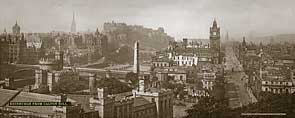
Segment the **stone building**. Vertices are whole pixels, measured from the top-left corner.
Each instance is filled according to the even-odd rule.
[[[171,81],[170,80],[181,83],[185,83],[187,79],[187,73],[188,75],[187,69],[186,69],[182,67],[174,66],[170,66],[172,67],[168,67],[158,68],[154,69],[155,74],[159,81]],[[169,80],[168,79],[169,77]]]
[[[219,64],[221,63],[220,46],[220,27],[217,26],[217,23],[215,19],[214,18],[213,25],[214,26],[210,27],[210,50],[211,50],[213,55],[212,59],[214,64]]]
[[[180,42],[169,42],[169,45],[167,50],[166,51],[167,55],[166,56],[171,60],[173,60],[176,65],[181,66],[196,66],[199,64],[208,63],[217,64],[221,64],[223,56],[220,49],[221,48],[220,39],[220,27],[217,26],[217,24],[216,20],[213,21],[213,25],[214,26],[210,27],[210,34],[209,39],[189,39],[185,38]]]
[[[195,67],[198,63],[198,56],[193,54],[178,54],[180,55],[175,55],[173,58],[173,59],[176,64],[176,65],[181,66],[191,66],[195,65]]]
[[[12,33],[16,35],[19,35],[20,33],[20,27],[17,23],[17,21],[14,26],[12,28]]]
[[[48,58],[43,58],[39,61],[40,69],[36,69],[35,72],[35,83],[33,89],[39,89],[44,88],[50,90],[48,91],[52,91],[53,89],[54,84],[55,84],[62,78],[66,78],[79,79],[79,77],[78,73],[74,70],[63,70],[63,52],[55,52],[55,55],[54,53],[53,58],[47,57]]]
[[[155,102],[151,102],[146,99],[142,97],[136,97],[135,99],[134,97],[133,112],[133,118],[156,118],[157,116],[156,104]]]
[[[25,55],[26,43],[25,38],[23,33],[20,33],[20,27],[17,23],[13,26],[12,30],[13,32],[12,34],[4,32],[4,33],[0,35],[0,43],[1,47],[0,51],[1,55],[0,59],[2,60],[2,63],[17,63],[21,62]]]
[[[173,118],[173,92],[170,90],[166,90],[154,88],[145,88],[144,80],[140,79],[139,81],[139,85],[137,89],[129,92],[112,95],[109,95],[107,88],[97,88],[95,84],[96,84],[96,80],[97,76],[94,74],[89,74],[89,89],[92,96],[89,100],[90,108],[94,109],[98,111],[101,118],[140,118],[138,117],[147,118]],[[134,49],[135,47],[134,54],[134,65],[133,71],[140,76],[140,71],[139,69],[140,65],[138,61],[139,55],[139,43],[135,41]],[[145,79],[150,77],[144,76]],[[94,93],[97,92],[97,94]]]
[[[96,78],[95,74],[90,74],[89,78],[91,79],[91,83],[89,81],[90,93],[98,92],[95,94],[91,94],[92,97],[89,98],[89,104],[91,109],[98,111],[101,118],[157,118],[172,118],[173,110],[172,105],[173,107],[173,95],[172,91],[167,90],[149,89],[151,90],[145,89],[143,80],[139,81],[140,85],[138,90],[118,94],[110,95],[107,88],[95,88],[95,82]]]
[[[40,34],[36,33],[26,33],[25,36],[26,45],[22,45],[26,47],[23,47],[24,50],[25,48],[24,52],[20,52],[23,53],[24,53],[20,63],[25,64],[30,64],[34,65],[38,64],[39,61],[42,54],[41,50],[43,50],[40,48],[43,48],[44,51],[44,44],[40,38]],[[43,44],[43,47],[42,46]]]
[[[108,37],[105,35],[104,35],[98,31],[98,28],[95,33],[91,33],[82,35],[81,40],[82,38],[82,40],[81,44],[78,45],[85,45],[80,47],[82,47],[82,49],[87,49],[89,53],[93,55],[94,56],[107,56],[108,52]]]
[[[211,90],[213,90],[213,86],[214,86],[216,80],[216,76],[214,72],[202,72],[204,73],[200,73],[202,84],[204,89]]]
[[[290,94],[295,92],[294,89],[295,89],[294,85],[293,80],[288,72],[285,72],[289,70],[287,70],[279,66],[265,66],[262,70],[262,67],[257,73],[257,75],[254,71],[254,76],[249,76],[253,78],[250,78],[251,80],[256,79],[260,83],[255,85],[261,89],[256,92],[270,92],[275,94],[279,94],[286,93]],[[253,81],[251,81],[252,83],[250,84],[253,84]],[[292,72],[291,70],[290,72]]]
[[[0,40],[1,38],[0,43],[0,52],[1,56],[0,54],[0,60],[1,64],[7,63],[6,64],[10,62],[9,60],[9,56],[7,55],[11,55],[9,53],[9,42],[10,41],[6,40],[7,35],[1,35]]]
[[[34,46],[27,46],[26,50],[24,51],[26,52],[24,58],[21,63],[28,64],[38,64],[38,62],[40,58],[40,52],[41,54],[40,49],[41,48]]]
[[[166,57],[161,57],[163,58],[153,58],[152,61],[153,67],[157,68],[158,67],[169,67],[173,66],[174,62]]]
[[[120,98],[117,100],[116,101],[114,105],[114,118],[132,118],[133,116],[133,110],[134,106],[133,108],[134,103],[136,103],[136,101],[134,101],[134,98],[130,98],[126,97],[124,98]]]
[[[245,72],[249,76],[247,84],[253,91],[256,97],[260,98],[260,92],[270,92],[275,94],[279,94],[286,93],[290,94],[295,92],[294,81],[293,76],[293,72],[294,64],[295,60],[290,53],[286,53],[289,47],[288,46],[284,46],[280,44],[275,44],[264,46],[261,43],[259,46],[253,43],[246,43],[244,36],[243,40],[239,47],[238,53],[240,61],[243,65]]]
[[[89,100],[91,110],[92,109],[94,109],[99,112],[100,117],[103,118],[114,118],[115,115],[114,112],[115,99],[113,97],[109,96],[109,95],[106,88],[97,88],[97,95],[93,97],[92,96]]]
[[[283,77],[277,76],[266,76],[268,77],[263,77],[261,83],[261,91],[274,93],[277,94],[287,93],[290,94],[295,92],[294,90],[294,86],[292,81],[291,79],[287,79]]]
[[[169,90],[153,88],[145,88],[144,81],[145,80],[139,80],[139,87],[135,90],[133,90],[133,95],[136,97],[142,97],[151,102],[155,102],[156,104],[157,110],[157,114],[155,118],[172,118],[173,116],[173,92]]]

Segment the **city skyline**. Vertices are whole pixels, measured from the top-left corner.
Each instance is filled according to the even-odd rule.
[[[75,12],[75,18],[77,27],[77,31],[82,32],[89,30],[94,31],[97,27],[102,30],[103,23],[112,21],[119,22],[124,22],[133,25],[142,25],[146,27],[155,29],[158,27],[163,27],[168,34],[172,36],[177,40],[184,38],[209,38],[208,25],[209,27],[214,18],[216,18],[219,26],[220,23],[222,28],[221,33],[224,35],[227,31],[231,37],[240,37],[251,34],[255,36],[263,35],[278,34],[294,33],[295,27],[289,27],[295,19],[295,11],[292,7],[292,4],[295,4],[293,0],[285,0],[285,2],[260,0],[258,1],[248,0],[244,1],[226,0],[221,1],[205,0],[193,0],[186,2],[178,1],[180,0],[170,1],[165,0],[159,1],[122,1],[110,0],[112,1],[92,0],[85,1],[77,0],[71,1],[65,0],[61,1],[51,0],[52,1],[44,0],[40,1],[34,0],[22,1],[10,0],[12,1],[1,0],[0,8],[0,12],[4,17],[0,17],[0,27],[3,32],[4,28],[9,32],[11,32],[10,28],[17,22],[21,27],[23,32],[39,32],[62,31],[70,32],[73,12]]]
[[[221,118],[264,117],[285,117],[290,118],[295,116],[295,27],[292,27],[295,20],[295,1],[289,0],[281,1],[273,0],[142,0],[5,0],[0,0],[0,74],[0,118],[29,117],[74,118],[207,118],[215,117]]]

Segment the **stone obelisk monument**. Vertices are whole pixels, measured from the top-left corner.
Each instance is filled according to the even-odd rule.
[[[137,74],[138,75],[139,75],[140,69],[139,65],[140,67],[139,62],[139,43],[140,42],[136,41],[134,47],[134,63],[133,67],[134,65],[133,70],[134,68],[133,72]]]

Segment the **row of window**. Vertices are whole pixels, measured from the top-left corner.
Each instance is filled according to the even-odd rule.
[[[205,84],[209,85],[207,84],[213,84],[213,82],[206,81]]]
[[[176,62],[179,66],[180,64],[183,65],[190,65],[194,64],[194,60],[193,62],[189,61],[178,61]]]
[[[206,78],[215,78],[215,75],[211,74],[204,74],[203,77]]]
[[[177,60],[183,59],[181,60],[194,60],[192,61],[196,60],[192,57],[184,57],[180,58],[178,55],[177,59],[175,56],[174,59],[174,60],[178,59]]]
[[[208,96],[209,95],[206,91],[200,90],[193,90],[193,96]]]
[[[204,88],[210,90],[214,89],[213,88],[213,87],[206,86],[202,88]]]
[[[168,67],[169,65],[169,63],[154,63],[154,66],[157,67]]]
[[[275,82],[271,81],[271,82],[266,81],[265,84],[268,85],[287,85],[292,86],[292,83],[286,82]]]
[[[178,69],[172,68],[173,69],[167,68],[169,69],[165,69],[165,71],[178,71]]]
[[[289,89],[277,88],[272,88],[268,89],[270,88],[265,88],[265,92],[266,91],[274,93],[289,93],[290,92]]]

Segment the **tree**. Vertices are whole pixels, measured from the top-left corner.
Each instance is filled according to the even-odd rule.
[[[47,86],[46,87],[44,86],[41,87],[33,91],[34,92],[42,94],[46,94],[50,93],[50,92]]]
[[[225,118],[227,117],[227,113],[231,110],[228,107],[228,106],[224,100],[217,100],[212,97],[204,97],[200,98],[197,104],[194,105],[189,109],[185,111],[189,114],[185,117],[188,118]]]
[[[163,81],[161,85],[163,88],[168,89],[172,89],[172,90],[176,88],[177,86],[177,85],[167,81]]]
[[[223,110],[222,112],[211,112],[213,113],[217,113],[216,115],[224,116],[218,118],[228,117],[239,118],[243,118],[243,116],[241,116],[241,113],[286,113],[287,115],[282,117],[287,118],[293,118],[295,114],[295,103],[294,105],[295,98],[295,94],[276,94],[264,92],[263,92],[259,95],[263,96],[259,100],[258,102],[249,104],[249,105],[232,109]],[[200,115],[196,113],[202,112],[207,110],[209,109],[203,108],[199,108],[202,103],[199,103],[202,102],[207,102],[203,100],[201,101],[195,106],[188,110],[189,114],[187,117],[188,118],[200,118],[198,117],[193,117],[193,115]],[[216,108],[214,108],[213,111],[216,111]],[[278,116],[278,118],[281,118],[281,116]],[[199,105],[198,107],[196,106]]]
[[[295,115],[295,103],[294,105],[295,99],[295,95],[293,94],[276,94],[264,92],[263,92],[259,95],[261,95],[259,102],[250,104],[250,105],[243,107],[242,106],[243,111],[248,112],[265,112],[274,113],[272,112],[281,113],[287,113],[287,118],[291,117]]]
[[[129,82],[130,80],[133,86],[137,85],[138,81],[138,75],[137,74],[132,72],[128,72],[125,77]]]
[[[89,88],[88,87],[88,85],[86,81],[82,81],[77,78],[79,76],[76,76],[66,72],[62,74],[60,80],[54,85],[53,86],[52,92],[55,93],[70,93],[81,90]]]
[[[110,61],[117,63],[121,63],[122,64],[127,63],[131,63],[133,58],[132,48],[125,45],[126,46],[122,46],[118,48],[118,49],[113,52],[110,53],[109,56]]]
[[[114,78],[105,78],[100,80],[96,83],[98,83],[97,86],[99,88],[108,88],[109,92],[109,94],[116,94],[124,92],[127,92],[132,90],[133,89],[126,84],[121,82]]]

